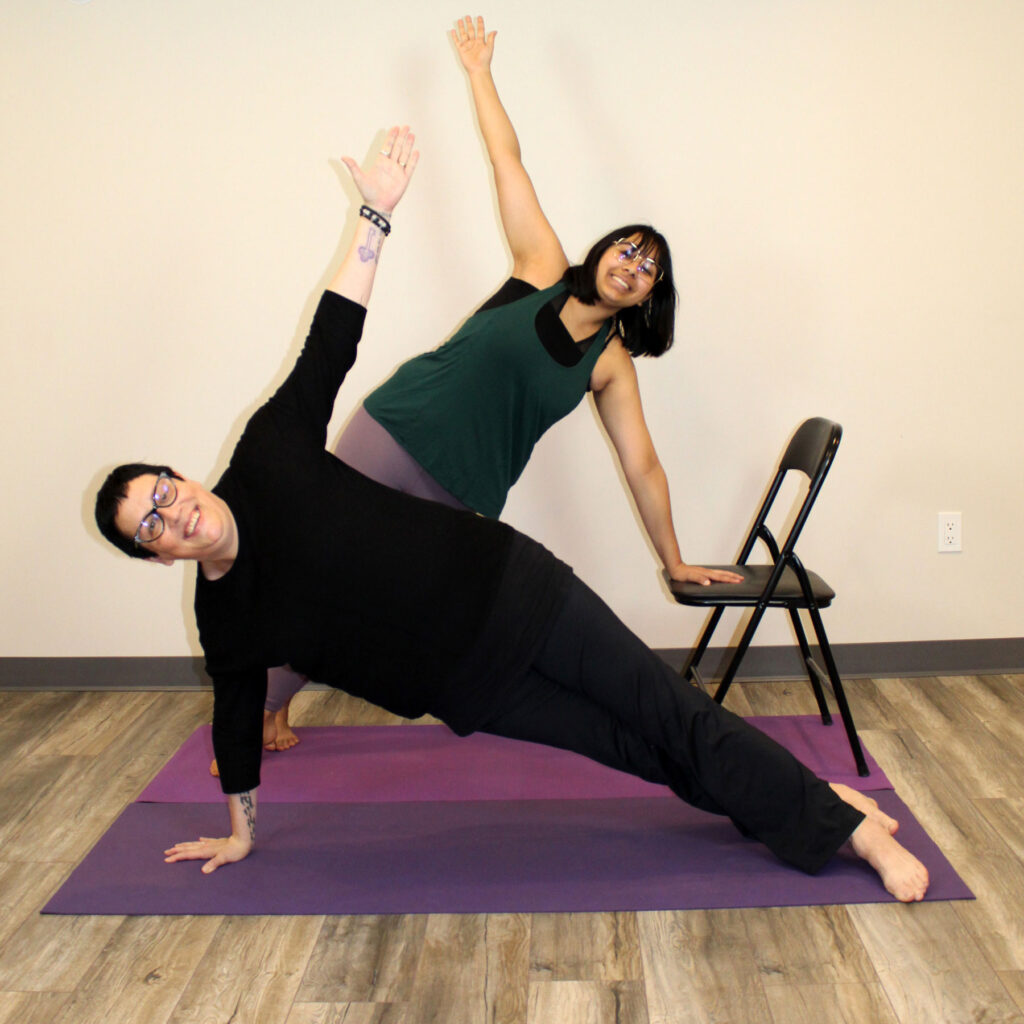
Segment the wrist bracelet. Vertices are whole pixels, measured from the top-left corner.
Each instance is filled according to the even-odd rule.
[[[385,236],[389,235],[391,228],[389,221],[380,213],[365,204],[359,208],[359,215],[368,220],[375,226],[380,229]]]

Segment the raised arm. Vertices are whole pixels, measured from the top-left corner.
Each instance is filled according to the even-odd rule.
[[[496,32],[486,33],[483,18],[460,18],[450,35],[470,83],[478,123],[492,167],[502,225],[513,257],[513,275],[540,288],[548,287],[560,279],[568,263],[558,238],[544,214],[530,178],[522,162],[518,138],[498,94],[490,71]]]
[[[644,418],[636,373],[632,360],[618,338],[612,340],[599,360],[592,378],[592,386],[599,415],[616,452],[646,531],[667,572],[674,580],[704,584],[712,582],[739,582],[743,579],[737,574],[685,564],[682,560],[673,522],[667,477],[658,457]]]
[[[394,210],[407,187],[418,160],[412,133],[406,128],[393,127],[364,170],[350,157],[343,158],[358,190],[360,200],[351,241],[310,325],[309,336],[290,374],[267,403],[253,415],[250,426],[265,417],[287,415],[295,428],[308,433],[322,447],[338,391],[354,362],[363,325],[362,320],[372,292],[382,248]]]
[[[384,145],[368,170],[364,172],[352,157],[342,157],[363,200],[357,228],[351,244],[337,272],[329,285],[329,289],[364,306],[368,304],[384,239],[389,231],[391,214],[404,193],[418,161],[420,153],[414,149],[415,137],[407,127],[391,127]]]

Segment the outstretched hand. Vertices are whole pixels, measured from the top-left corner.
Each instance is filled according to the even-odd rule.
[[[220,838],[201,837],[198,841],[178,843],[165,851],[165,863],[172,863],[183,860],[207,860],[201,870],[208,875],[224,864],[240,861],[248,855],[252,847],[252,843],[232,835],[228,837]]]
[[[341,157],[342,161],[348,169],[365,203],[381,214],[390,215],[405,191],[419,158],[419,151],[413,149],[415,138],[408,126],[396,127],[390,129],[383,147],[377,155],[371,167],[365,173],[352,157]]]
[[[489,68],[493,54],[496,30],[486,34],[482,15],[474,19],[469,16],[458,19],[455,28],[450,32],[462,65],[468,73]]]

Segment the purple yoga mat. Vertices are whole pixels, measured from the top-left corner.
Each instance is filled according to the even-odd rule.
[[[260,808],[260,846],[248,859],[204,877],[197,862],[164,865],[160,851],[179,840],[224,833],[225,808],[211,804],[132,803],[43,910],[60,914],[343,914],[615,911],[888,902],[890,898],[871,869],[844,850],[817,876],[807,876],[781,863],[759,843],[742,838],[729,822],[673,800],[635,797],[623,799],[317,804],[274,804]],[[932,877],[928,899],[962,899],[972,895],[893,791],[873,793],[883,808],[901,821],[900,840],[926,864]]]
[[[358,727],[312,727],[299,730],[302,742],[289,752],[264,753],[259,803],[500,800],[519,799],[574,799],[673,796],[665,787],[648,783],[570,753],[535,744],[481,734],[460,738],[443,726],[366,726]],[[883,772],[868,754],[869,777],[861,779],[856,773],[846,737],[841,725],[824,726],[814,716],[775,716],[747,719],[789,749],[819,776],[862,790],[892,788]],[[144,802],[222,802],[219,782],[207,773],[213,753],[209,725],[198,728],[139,797]]]

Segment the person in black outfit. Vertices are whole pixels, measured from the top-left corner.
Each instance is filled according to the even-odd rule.
[[[105,537],[128,554],[169,564],[181,559],[198,561],[195,603],[199,634],[214,689],[213,738],[232,834],[177,844],[165,852],[167,862],[200,858],[206,874],[253,851],[267,667],[283,664],[409,718],[432,713],[461,735],[479,731],[557,746],[668,787],[688,803],[730,817],[740,829],[804,872],[816,872],[847,842],[878,871],[886,888],[901,901],[923,899],[928,872],[892,838],[897,824],[861,794],[819,780],[779,745],[678,678],[565,565],[534,541],[498,521],[401,494],[362,475],[325,450],[327,428],[339,386],[352,365],[391,212],[404,192],[419,157],[408,128],[393,128],[368,172],[344,158],[364,201],[351,246],[316,311],[305,346],[285,383],[250,419],[219,482],[210,490],[167,467],[135,463],[114,469],[97,495],[96,518]]]

